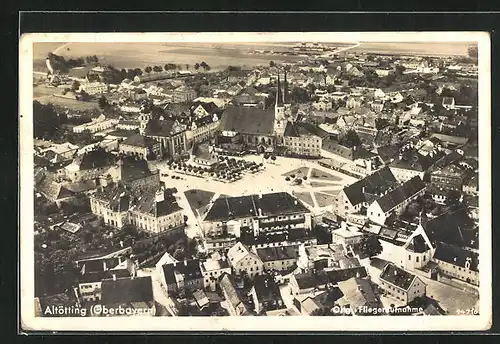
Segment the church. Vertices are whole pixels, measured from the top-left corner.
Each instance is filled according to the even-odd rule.
[[[272,151],[275,147],[283,145],[283,139],[287,123],[291,120],[291,105],[288,99],[288,89],[285,70],[284,81],[284,85],[281,84],[280,76],[278,72],[276,99],[274,108],[262,109],[257,107],[237,106],[233,105],[226,108],[221,117],[219,128],[219,142],[229,142],[235,145],[245,146],[258,152]]]

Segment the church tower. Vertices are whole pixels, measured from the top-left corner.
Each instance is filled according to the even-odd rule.
[[[288,86],[287,75],[287,71],[285,68],[284,73],[284,83],[283,100],[284,112],[284,116],[286,120],[291,120],[292,113],[291,112],[291,104],[288,98]]]
[[[277,143],[280,144],[283,142],[283,138],[286,125],[285,111],[286,109],[284,103],[284,98],[281,89],[279,70],[278,72],[277,86],[276,99],[275,109],[274,130],[276,137]]]

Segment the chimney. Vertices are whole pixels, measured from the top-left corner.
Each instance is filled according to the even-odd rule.
[[[259,216],[262,217],[263,216],[262,213],[262,209],[260,208],[259,207],[258,212]]]
[[[364,186],[363,185],[361,190],[363,194],[366,193],[366,187]]]
[[[187,267],[187,260],[184,260],[184,266]]]
[[[113,281],[116,281],[116,274],[111,275],[113,276]]]
[[[341,224],[341,229],[346,230],[347,229],[347,225],[345,221],[342,221]]]

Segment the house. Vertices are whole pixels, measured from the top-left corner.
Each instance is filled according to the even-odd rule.
[[[466,145],[468,141],[468,138],[450,135],[441,134],[437,133],[435,133],[431,135],[430,139],[436,139],[440,141],[447,147],[453,148],[458,147],[460,147]]]
[[[123,315],[128,316],[132,315],[137,316],[156,316],[156,308],[153,294],[152,279],[150,275],[143,277],[116,278],[108,279],[102,281],[102,297],[101,304],[104,306],[102,316],[112,316]],[[106,315],[104,309],[108,309],[110,313]]]
[[[188,129],[186,133],[186,138],[189,144],[191,141],[197,142],[201,142],[213,137],[216,133],[218,129],[220,123],[218,114],[214,113],[215,114],[191,118],[190,119],[190,124],[188,124]]]
[[[113,258],[97,258],[79,261],[77,264],[80,270],[77,278],[78,284],[78,292],[79,296],[83,302],[94,301],[100,301],[103,299],[102,286],[103,281],[109,279],[126,278],[135,277],[137,268],[136,264],[129,259],[121,255],[119,255]]]
[[[75,126],[72,128],[73,132],[79,134],[85,132],[91,133],[91,134],[106,130],[114,127],[118,124],[119,120],[114,118],[106,119],[105,115],[101,114],[98,118],[94,119],[90,122]]]
[[[442,151],[436,150],[427,155],[423,155],[411,148],[399,154],[399,157],[390,163],[390,170],[399,182],[405,182],[418,175],[422,180],[428,170],[446,154]]]
[[[380,77],[384,77],[389,75],[393,70],[394,69],[389,69],[377,68],[376,70],[375,68],[375,73]]]
[[[203,285],[204,289],[208,289],[215,292],[218,279],[224,274],[231,274],[231,268],[225,256],[224,256],[219,259],[210,258],[205,261],[200,262],[200,267],[204,282]]]
[[[80,90],[85,92],[90,95],[95,95],[105,93],[108,91],[108,85],[102,82],[85,82],[80,85]]]
[[[184,222],[183,210],[176,201],[176,197],[172,194],[177,190],[165,189],[162,185],[160,188],[150,189],[142,191],[130,209],[130,222],[140,229],[154,233],[162,233],[170,235],[176,235],[184,230],[183,226]]]
[[[298,259],[298,253],[297,249],[291,246],[283,246],[281,247],[273,247],[259,248],[255,250],[260,259],[264,265],[264,270],[269,271],[277,271],[288,270],[294,267]]]
[[[55,180],[55,178],[50,174],[43,170],[40,170],[35,176],[35,181],[34,186],[35,190],[45,197],[48,201],[55,202],[59,206],[65,202],[72,202],[75,196],[75,192],[71,191],[69,188],[62,183]]]
[[[72,163],[64,167],[64,173],[66,178],[73,182],[77,182],[89,180],[97,178],[105,172],[112,166],[115,164],[116,158],[113,154],[100,147],[98,147],[75,158]]]
[[[475,173],[470,179],[463,184],[462,192],[466,193],[464,194],[477,196],[479,191],[478,182],[479,182],[478,173]]]
[[[341,307],[350,309],[350,313],[357,315],[369,315],[373,313],[370,309],[379,308],[381,304],[372,287],[369,280],[354,277],[347,280],[338,282],[338,287],[343,295],[340,299],[337,300],[337,304]]]
[[[341,217],[345,218],[348,214],[358,212],[364,207],[368,207],[371,202],[391,190],[397,186],[397,180],[388,167],[385,167],[344,188],[336,197],[333,205],[335,214]]]
[[[431,172],[430,176],[430,180],[433,185],[434,186],[441,189],[461,191],[465,181],[467,177],[470,173],[466,170],[460,168],[453,164],[450,164],[442,168],[437,169]]]
[[[72,159],[77,152],[79,147],[68,142],[60,144],[51,144],[48,148],[44,148],[39,151],[39,155],[46,158],[53,163],[57,163],[67,161]]]
[[[346,101],[346,108],[351,109],[361,107],[363,101],[364,100],[360,97],[349,96]]]
[[[442,105],[445,109],[450,110],[454,109],[455,107],[455,101],[454,97],[443,97],[442,100]]]
[[[191,160],[193,163],[202,167],[211,167],[217,164],[218,162],[217,156],[212,146],[205,144],[201,144],[195,143],[191,150]]]
[[[320,157],[321,155],[322,142],[321,131],[313,126],[306,123],[297,122],[297,123],[288,122],[285,129],[284,136],[284,145],[287,150],[288,154],[300,156],[315,157]]]
[[[344,247],[353,246],[359,244],[364,236],[363,232],[356,231],[357,227],[348,227],[345,221],[341,221],[341,227],[337,228],[332,231],[332,241],[334,244],[341,245]]]
[[[374,100],[370,105],[371,109],[376,112],[382,112],[382,111],[384,108],[384,101],[382,100]]]
[[[471,249],[477,251],[479,248],[478,227],[474,220],[471,217],[467,208],[462,206],[451,209],[434,218],[428,220],[423,225],[428,236],[432,242],[441,242],[453,246]]]
[[[225,233],[240,237],[242,229],[247,228],[253,233],[253,237],[265,232],[282,231],[288,229],[296,229],[305,232],[310,231],[312,224],[311,212],[295,198],[286,192],[275,193],[230,197],[220,197],[210,205],[206,214],[202,214],[203,218],[202,229],[206,235],[214,237]]]
[[[438,242],[436,246],[435,253],[432,260],[437,263],[439,272],[452,278],[455,278],[477,286],[479,285],[479,254],[470,250]]]
[[[170,119],[150,119],[147,123],[143,133],[144,136],[152,138],[161,143],[161,151],[167,154],[172,158],[180,155],[187,150],[186,127],[178,122]]]
[[[105,186],[112,182],[117,183],[121,183],[130,189],[145,188],[158,188],[160,185],[160,175],[159,170],[149,165],[146,160],[137,160],[131,157],[123,157],[118,160],[118,162],[100,175],[98,181],[101,186]]]
[[[277,315],[282,315],[286,312],[287,308],[281,296],[279,287],[271,276],[267,275],[261,275],[255,277],[250,293],[253,300],[254,310],[256,314]]]
[[[137,157],[144,160],[150,157],[151,155],[155,157],[162,157],[161,145],[159,142],[151,138],[142,135],[138,133],[132,136],[126,138],[126,139],[119,143],[119,152],[128,155]]]
[[[226,303],[226,307],[230,315],[235,316],[247,316],[252,315],[249,310],[247,305],[242,301],[240,296],[237,290],[236,290],[234,281],[232,277],[228,274],[223,274],[219,280],[219,284],[225,299]]]
[[[327,101],[323,99],[315,102],[314,101],[312,105],[315,110],[322,111],[327,111],[332,110],[333,106],[332,102],[331,101]]]
[[[193,292],[196,290],[204,288],[204,280],[199,260],[195,259],[192,259],[179,262],[168,263],[164,265],[161,271],[161,277],[163,285],[166,289],[169,295],[176,295],[183,292]]]
[[[120,228],[130,223],[143,230],[155,233],[166,232],[164,233],[174,235],[180,230],[184,220],[182,210],[172,193],[172,190],[166,190],[162,186],[153,188],[132,190],[121,184],[112,183],[104,187],[99,188],[94,194],[90,196],[91,209],[94,214],[102,217],[105,223],[114,227]]]
[[[359,278],[367,277],[366,268],[361,266],[352,268],[315,271],[309,271],[292,275],[289,282],[290,292],[295,298],[300,298],[313,292],[330,289],[334,286],[337,286],[339,282],[347,280],[354,277]]]
[[[401,215],[409,203],[425,193],[426,186],[420,178],[421,177],[416,176],[385,194],[373,202],[367,209],[368,218],[372,221],[379,224],[384,224],[388,217],[392,215],[392,214]]]
[[[411,302],[417,298],[424,297],[426,294],[426,285],[420,278],[413,274],[398,267],[391,263],[388,263],[384,268],[379,278],[380,282],[379,286],[383,289],[388,296],[399,301],[405,305]]]
[[[254,253],[246,246],[240,242],[239,242],[230,249],[227,254],[228,260],[231,267],[235,274],[240,276],[245,275],[251,278],[253,278],[263,273],[264,269],[264,264],[258,255]]]

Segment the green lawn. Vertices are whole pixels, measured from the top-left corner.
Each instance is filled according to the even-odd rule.
[[[308,167],[302,167],[290,171],[283,174],[281,175],[285,177],[293,175],[297,178],[302,178],[305,176],[307,176],[309,169]]]
[[[297,192],[294,194],[296,198],[297,198],[308,205],[312,207],[314,207],[314,203],[312,198],[309,192]]]
[[[332,205],[334,201],[335,197],[324,193],[316,192],[314,194],[319,207],[324,207]]]
[[[202,208],[207,206],[210,202],[215,193],[208,191],[196,189],[192,189],[185,192],[184,193],[186,197],[191,208],[195,214],[197,214],[196,210],[198,210]]]
[[[311,179],[323,180],[328,181],[339,181],[343,179],[339,177],[323,171],[313,168],[311,174]]]

